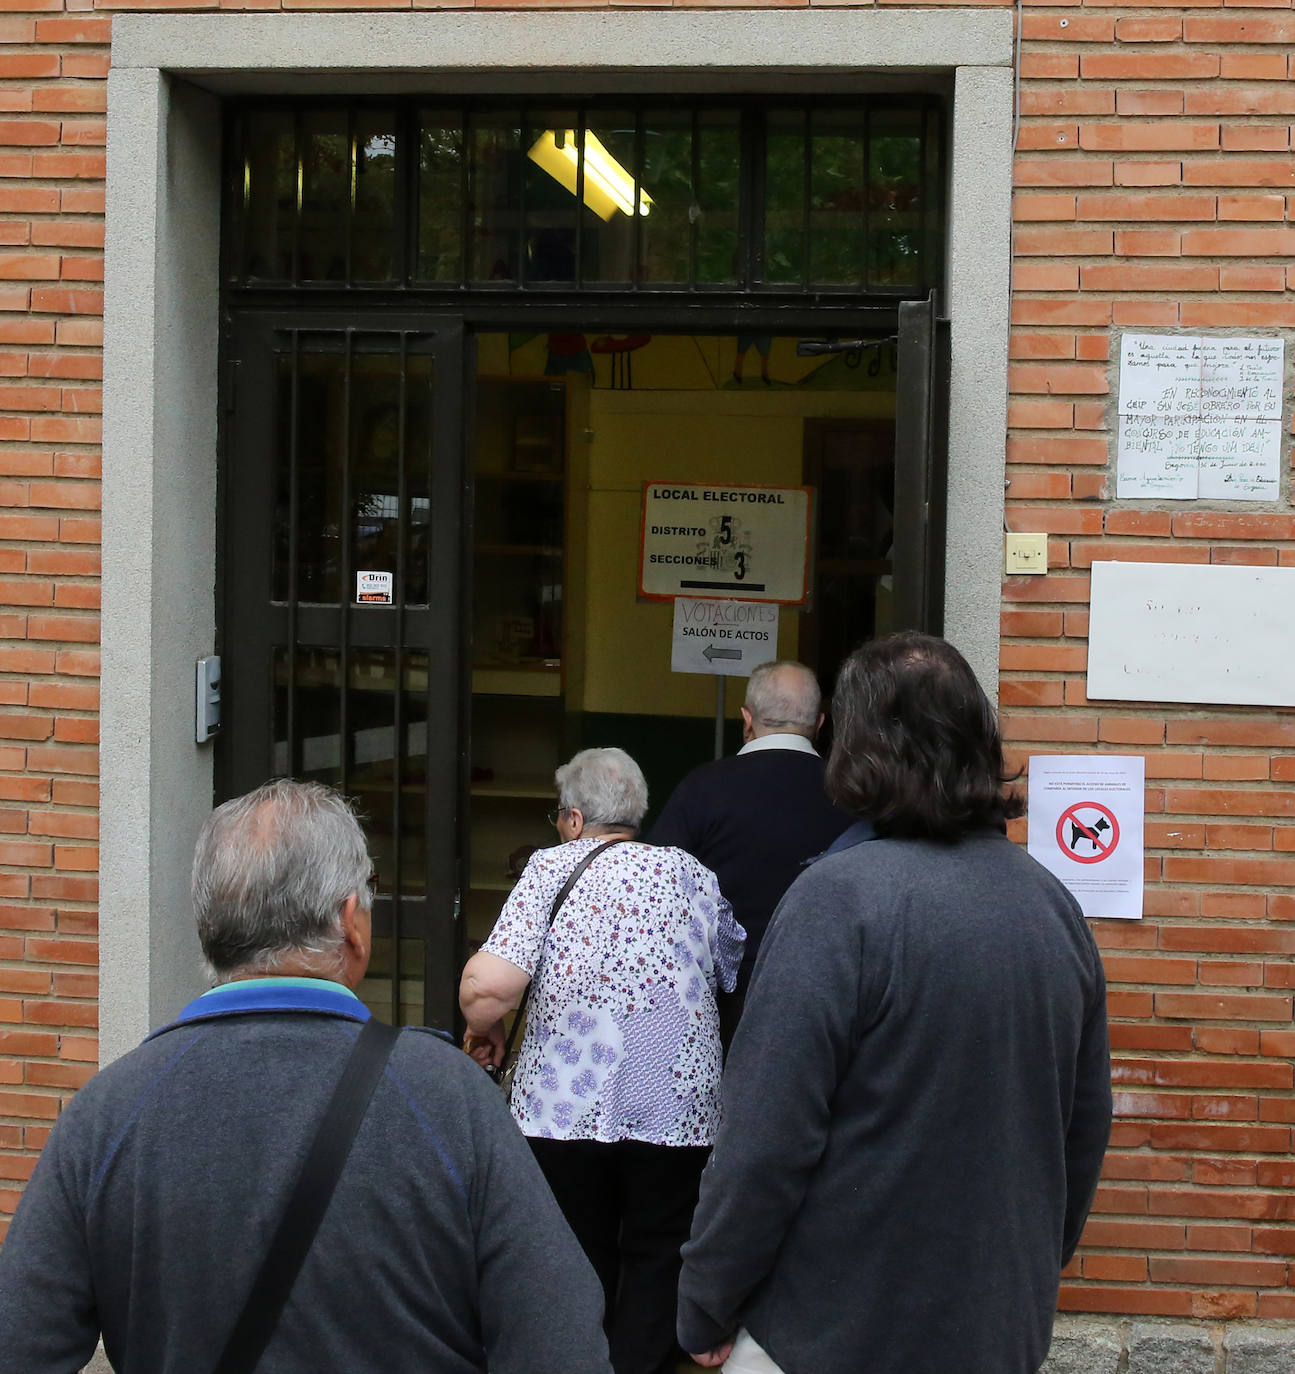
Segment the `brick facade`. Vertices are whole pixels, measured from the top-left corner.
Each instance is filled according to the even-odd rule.
[[[1110,980],[1117,1119],[1104,1185],[1060,1302],[1068,1312],[1161,1317],[1295,1319],[1295,1029],[1295,717],[1287,710],[1090,704],[1084,696],[1089,568],[1095,557],[1274,566],[1295,564],[1295,514],[1262,506],[1241,510],[1114,500],[1113,432],[1120,335],[1124,329],[1295,334],[1294,16],[1286,5],[1086,3],[1024,6],[1016,183],[1007,489],[1009,528],[1050,533],[1049,575],[1004,580],[1000,698],[1012,755],[1100,750],[1147,757],[1147,916],[1139,923],[1096,922]],[[214,10],[218,5],[91,5],[83,0],[4,0],[0,57],[0,839],[0,1230],[61,1105],[96,1063],[97,569],[105,84],[112,8]],[[284,3],[283,9],[371,7]]]
[[[1007,524],[1050,532],[1049,576],[1005,581],[1000,700],[1014,753],[1102,750],[1144,753],[1147,765],[1146,919],[1139,923],[1095,922],[1110,981],[1117,1120],[1099,1199],[1060,1302],[1066,1311],[1218,1318],[1295,1318],[1292,1139],[1295,833],[1295,721],[1287,710],[1090,704],[1084,694],[1089,569],[1094,558],[1274,566],[1295,564],[1295,518],[1285,510],[1211,510],[1198,503],[1115,502],[1112,447],[1120,333],[1125,329],[1275,332],[1295,326],[1295,266],[1292,41],[1295,19],[1271,7],[1085,5],[1025,9],[1021,66],[1021,129],[1015,173],[1015,244]]]

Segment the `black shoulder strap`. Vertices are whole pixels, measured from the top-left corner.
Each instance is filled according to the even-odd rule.
[[[267,1346],[326,1211],[357,1131],[400,1031],[372,1017],[362,1027],[320,1123],[299,1176],[247,1298],[212,1374],[251,1374]]]
[[[550,929],[562,905],[579,879],[595,858],[614,845],[625,842],[624,836],[607,841],[591,850],[576,866],[551,903],[546,930]],[[507,1064],[519,1027],[523,1024],[534,979],[533,975],[523,991],[504,1047],[503,1064]],[[537,955],[536,972],[538,972],[539,955]],[[543,941],[539,949],[542,955]]]

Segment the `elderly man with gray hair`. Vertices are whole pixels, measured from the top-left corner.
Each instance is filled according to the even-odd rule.
[[[67,1374],[88,1362],[101,1332],[112,1367],[165,1374],[346,1370],[347,1374],[421,1368],[451,1374],[609,1374],[600,1288],[496,1091],[478,1068],[434,1031],[381,1027],[356,995],[371,953],[372,868],[361,829],[343,798],[321,784],[275,781],[216,809],[198,838],[192,892],[201,944],[216,986],[80,1090],[56,1124],[0,1251],[0,1374]]]
[[[824,790],[824,763],[813,746],[823,720],[820,691],[814,672],[796,661],[758,665],[749,679],[742,712],[744,745],[737,755],[694,768],[676,787],[649,836],[652,843],[681,847],[713,871],[748,937],[734,993],[718,997],[723,1042],[727,1049],[738,1022],[762,938],[780,900],[807,860],[823,852],[850,824],[850,818],[830,803]]]

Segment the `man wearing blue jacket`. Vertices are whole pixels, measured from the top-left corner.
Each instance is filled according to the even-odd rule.
[[[59,1120],[32,1176],[0,1253],[0,1374],[68,1374],[90,1360],[101,1332],[113,1368],[157,1374],[206,1374],[214,1368],[253,1282],[348,1055],[370,1013],[355,994],[369,961],[372,869],[361,830],[341,796],[317,784],[278,781],[216,809],[199,839],[192,880],[199,935],[217,986],[80,1090]],[[260,1361],[257,1374],[430,1370],[451,1374],[610,1374],[598,1281],[559,1212],[498,1091],[476,1065],[435,1033],[418,1028],[399,1034],[320,1225]]]

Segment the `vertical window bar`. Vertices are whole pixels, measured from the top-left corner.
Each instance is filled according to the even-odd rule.
[[[701,126],[699,109],[695,105],[691,112],[690,155],[690,176],[692,196],[689,217],[689,250],[688,287],[690,291],[696,291],[698,279],[699,225],[702,213],[703,189],[701,182]]]
[[[872,127],[872,104],[865,104],[862,114],[863,119],[857,151],[863,165],[858,182],[864,191],[860,198],[858,210],[858,286],[863,291],[868,291],[868,192],[873,182],[869,178],[869,145],[869,131]]]
[[[419,140],[415,107],[398,105],[393,114],[395,133],[395,172],[393,190],[394,244],[393,279],[400,286],[409,286],[416,262],[417,215],[410,213],[411,207],[419,204],[416,192]]]
[[[928,187],[928,144],[927,133],[928,111],[924,101],[919,111],[919,147],[918,160],[919,216],[914,238],[919,254],[917,284],[919,291],[924,295],[930,294],[927,279],[927,265]]]
[[[862,220],[863,239],[862,254],[862,276],[864,289],[870,291],[873,278],[873,251],[871,203],[872,174],[872,106],[870,102],[863,109],[863,175]]]
[[[339,716],[340,767],[339,788],[344,793],[349,790],[351,743],[349,728],[350,719],[350,637],[351,603],[353,595],[352,548],[352,378],[354,358],[354,331],[348,327],[344,333],[343,374],[343,408],[341,425],[343,437],[341,512],[342,530],[341,555],[339,651],[341,675],[340,711]]]
[[[401,929],[403,880],[402,847],[402,805],[406,761],[404,695],[406,662],[405,621],[409,509],[406,445],[408,398],[408,334],[401,330],[398,405],[397,490],[397,535],[396,566],[393,801],[392,823],[393,829],[392,937],[393,1025],[401,1025]]]
[[[762,112],[744,108],[739,115],[739,165],[745,164],[749,172],[739,179],[739,239],[740,279],[736,285],[741,289],[747,289],[764,282],[764,239],[766,228],[766,204],[768,127]]]
[[[944,280],[940,264],[943,245],[941,236],[945,199],[943,192],[945,181],[945,141],[943,137],[943,112],[937,99],[928,99],[923,129],[925,178],[923,188],[923,257],[922,274],[925,290],[935,289],[935,284]]]
[[[474,268],[473,259],[472,205],[471,196],[476,183],[474,162],[475,158],[475,144],[471,109],[465,104],[461,109],[460,131],[462,139],[460,165],[460,218],[461,226],[459,252],[460,256],[459,286],[464,289],[471,280]]]
[[[289,403],[289,449],[288,588],[288,609],[286,711],[285,725],[289,776],[299,776],[301,771],[301,747],[297,719],[297,686],[300,518],[299,449],[300,375],[300,330],[294,329],[290,332],[291,348]]]
[[[576,132],[577,148],[575,230],[575,245],[574,249],[575,265],[574,278],[578,287],[584,284],[583,230],[584,226],[584,198],[586,167],[586,148],[588,125],[588,110],[582,106],[578,111]]]
[[[432,574],[440,536],[448,520],[458,519],[462,529],[459,551],[460,574],[459,603],[471,607],[471,577],[461,572],[465,564],[471,568],[473,497],[470,493],[471,472],[466,453],[459,452],[455,506],[438,518],[438,424],[443,423],[440,412],[442,363],[445,355],[438,332],[431,349],[431,369],[421,391],[427,407],[426,442],[419,460],[426,475],[429,503],[427,549],[428,597],[430,610]],[[422,973],[423,993],[422,1023],[429,1021],[428,1003],[433,982],[431,927],[433,874],[432,856],[436,854],[436,827],[447,822],[430,803],[432,745],[435,723],[463,719],[440,708],[434,692],[439,677],[433,666],[435,637],[427,639],[427,666],[423,695],[423,716],[427,727],[424,741],[423,880],[421,896],[423,947]],[[464,756],[468,746],[467,721],[460,725],[458,783],[455,793],[455,814],[450,819],[456,830],[456,867],[452,876],[455,893],[454,918],[462,921],[459,904],[460,885],[466,892],[463,870],[470,857],[470,834],[465,815],[468,799],[468,767]],[[466,679],[465,627],[461,626],[450,635],[458,686],[464,687],[462,698],[451,695],[451,701],[471,703],[470,679]],[[460,431],[453,440],[459,447],[467,443],[466,431]],[[459,944],[459,930],[452,933],[456,948]]]
[[[804,154],[804,165],[802,177],[802,237],[801,250],[802,266],[800,283],[803,290],[808,290],[811,277],[812,239],[811,213],[813,189],[813,173],[814,127],[812,107],[806,106],[802,116],[802,135]]]
[[[354,274],[353,253],[358,190],[358,165],[359,151],[356,106],[350,105],[347,112],[348,186],[348,197],[345,240],[345,285],[353,285]]]
[[[250,142],[248,134],[249,118],[244,111],[238,118],[238,132],[239,164],[241,175],[238,199],[241,217],[238,236],[237,261],[230,265],[232,277],[241,282],[247,280],[248,247],[251,213],[251,179]]]
[[[516,178],[517,192],[517,261],[516,274],[518,286],[523,289],[527,287],[526,237],[526,191],[527,177],[524,165],[519,165]],[[519,110],[517,131],[519,136],[518,154],[522,164],[525,160],[525,150],[528,144],[532,127],[530,110],[524,106]]]
[[[305,152],[303,140],[303,122],[301,110],[299,108],[294,115],[293,130],[295,181],[291,260],[291,280],[294,285],[301,285],[301,266],[300,262],[304,187],[304,170]]]
[[[631,271],[631,286],[635,291],[641,286],[644,230],[641,208],[641,194],[643,171],[645,164],[645,137],[643,108],[640,103],[634,111],[635,129],[633,147],[633,216],[632,220],[633,244]]]

